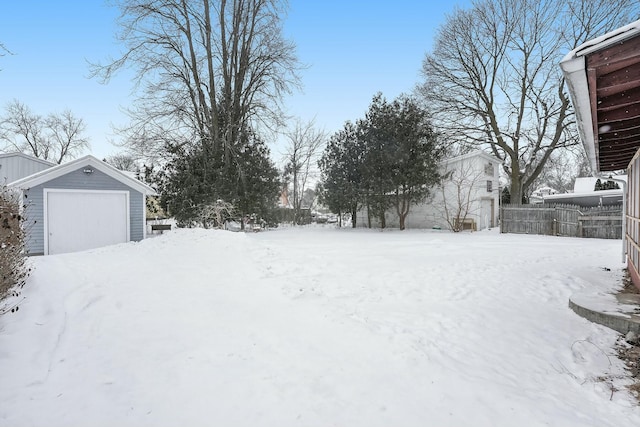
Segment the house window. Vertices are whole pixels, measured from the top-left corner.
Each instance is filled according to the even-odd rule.
[[[492,192],[492,182],[491,180],[487,180],[486,184],[487,192]]]
[[[491,163],[487,163],[484,168],[485,175],[494,176],[494,165]]]

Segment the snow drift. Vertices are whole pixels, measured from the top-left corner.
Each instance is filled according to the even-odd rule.
[[[279,230],[253,234],[205,230],[177,230],[143,241],[72,254],[34,258],[35,271],[24,291],[26,299],[17,313],[0,317],[0,426],[173,426],[178,425],[275,426],[640,426],[640,409],[625,388],[624,364],[615,356],[616,333],[578,317],[566,306],[573,291],[606,291],[620,284],[620,241],[505,235],[492,232],[453,234],[443,232],[344,230],[329,227]]]

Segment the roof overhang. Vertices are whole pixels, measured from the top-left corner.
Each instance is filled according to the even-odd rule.
[[[615,189],[613,190],[604,190],[585,193],[566,193],[549,195],[540,198],[545,204],[554,203],[571,204],[586,207],[590,207],[616,205],[621,205],[623,201],[623,189]]]
[[[496,157],[489,154],[481,150],[474,150],[468,153],[454,157],[449,158],[442,160],[441,164],[447,164],[470,159],[475,158],[480,158],[485,160],[489,162],[498,163],[502,161]]]
[[[596,172],[625,169],[640,146],[640,19],[579,46],[567,54],[559,64],[564,74],[575,111],[578,130],[592,169]]]
[[[138,180],[127,175],[121,171],[89,154],[81,158],[49,168],[8,184],[10,188],[27,189],[45,183],[82,167],[91,167],[132,188],[137,191],[146,195],[155,195],[156,193],[151,187]]]

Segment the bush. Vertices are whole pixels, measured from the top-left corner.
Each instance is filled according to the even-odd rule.
[[[27,266],[24,230],[22,226],[23,219],[20,213],[20,196],[3,185],[0,189],[0,302],[5,300],[9,295],[18,296],[31,270]],[[15,305],[11,307],[0,304],[0,314],[17,309]]]

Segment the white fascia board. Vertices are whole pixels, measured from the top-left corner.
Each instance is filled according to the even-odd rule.
[[[589,161],[594,173],[600,173],[597,143],[593,134],[593,124],[586,71],[585,56],[621,42],[640,33],[640,19],[632,23],[614,30],[584,43],[567,53],[559,64],[565,77],[576,115],[579,134],[585,148]]]
[[[631,23],[616,29],[605,34],[585,42],[575,48],[565,55],[565,56],[561,61],[561,63],[580,56],[584,56],[611,46],[634,36],[640,32],[640,19]]]
[[[572,193],[564,193],[549,195],[542,197],[545,201],[557,199],[572,198],[581,198],[597,196],[604,197],[608,197],[619,196],[623,195],[623,189],[612,189],[610,190],[601,190],[588,192]]]
[[[585,66],[585,59],[582,55],[577,57],[569,58],[565,57],[559,65],[563,71],[575,112],[578,131],[592,169],[595,173],[599,171],[598,151],[596,145],[595,137],[593,133],[593,123],[591,111],[591,106],[588,83]]]

